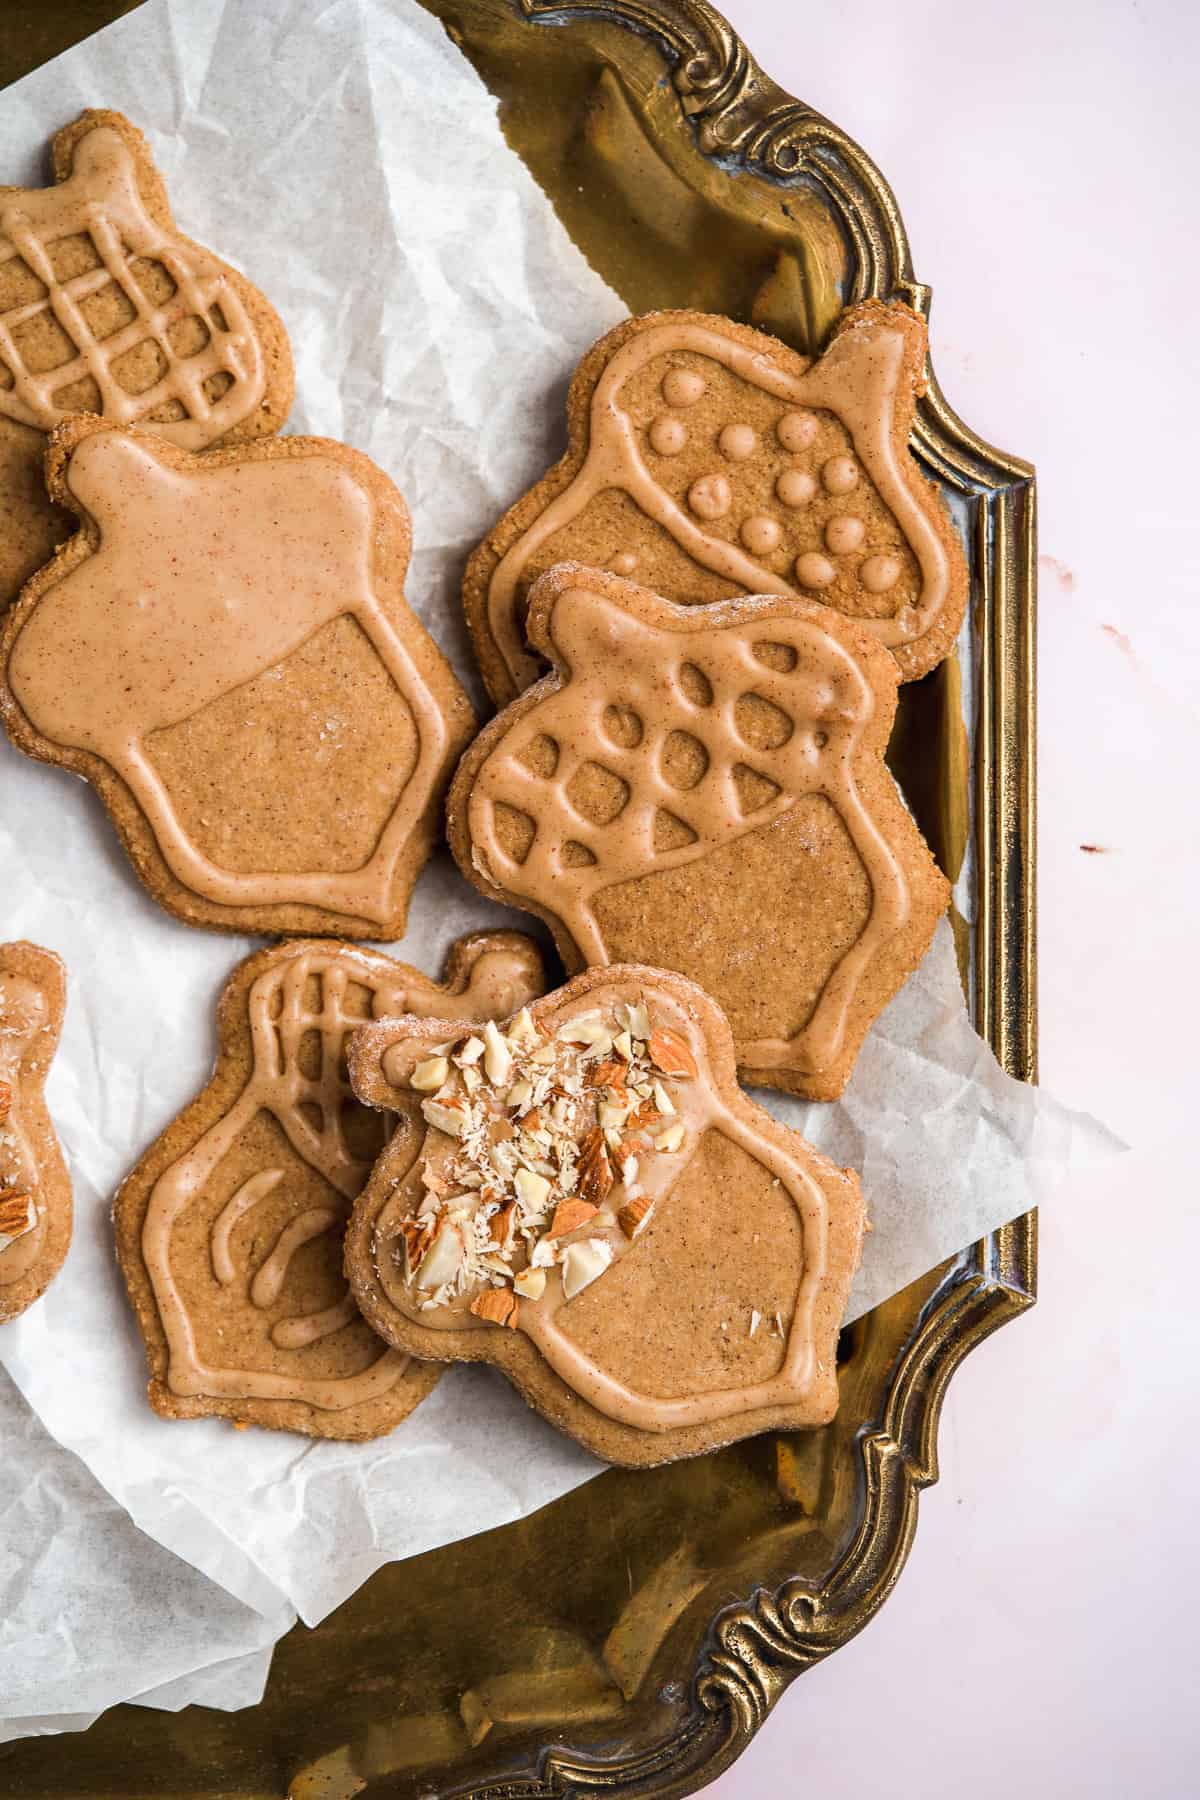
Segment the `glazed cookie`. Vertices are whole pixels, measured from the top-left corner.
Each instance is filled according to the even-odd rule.
[[[343,1073],[345,1035],[364,1021],[399,1012],[475,1021],[506,1014],[545,989],[540,956],[529,938],[497,931],[463,938],[453,948],[442,985],[378,952],[322,941],[293,942],[256,953],[236,969],[219,1002],[219,1058],[210,1084],[149,1149],[118,1191],[113,1210],[119,1259],[149,1355],[151,1405],[167,1418],[211,1415],[328,1438],[363,1439],[386,1433],[412,1410],[435,1383],[437,1372],[379,1344],[348,1295],[342,1273],[342,1226],[391,1124],[354,1100]]]
[[[283,326],[265,297],[238,272],[176,230],[163,181],[141,133],[120,113],[90,109],[56,135],[52,145],[54,188],[0,187],[0,602],[6,602],[73,526],[47,495],[41,474],[46,433],[70,413],[91,412],[121,424],[141,424],[189,451],[275,432],[285,421],[294,392],[291,353]]]
[[[953,644],[965,607],[967,572],[961,546],[935,489],[920,473],[907,447],[926,354],[926,325],[910,308],[867,302],[845,311],[824,354],[813,363],[773,338],[719,316],[683,311],[650,313],[612,330],[584,357],[572,383],[568,404],[570,446],[566,455],[500,522],[471,557],[463,584],[466,614],[484,681],[497,704],[504,705],[543,671],[523,632],[527,593],[539,573],[567,559],[633,577],[677,603],[705,603],[745,593],[800,593],[852,616],[894,655],[904,680],[933,669]]]
[[[716,1005],[690,981],[648,967],[618,966],[586,972],[498,1029],[389,1018],[352,1036],[348,1062],[355,1091],[372,1105],[396,1108],[405,1095],[420,1099],[420,1119],[406,1112],[354,1209],[347,1239],[346,1271],[364,1316],[395,1347],[432,1360],[485,1360],[499,1365],[538,1411],[593,1452],[615,1463],[653,1464],[695,1454],[764,1430],[820,1425],[837,1411],[836,1340],[861,1245],[863,1209],[857,1176],[835,1166],[739,1092],[729,1028]]]
[[[194,455],[152,437],[81,416],[55,429],[46,458],[49,491],[78,514],[83,527],[26,586],[0,631],[0,715],[18,748],[87,777],[99,791],[142,881],[166,908],[188,923],[245,931],[395,938],[403,933],[410,890],[435,841],[443,784],[475,725],[469,702],[447,663],[406,602],[403,586],[412,540],[407,508],[395,487],[367,457],[327,439],[292,437]]]
[[[44,1084],[60,1037],[66,1001],[66,970],[58,955],[25,941],[0,945],[0,1322],[15,1318],[43,1293],[65,1260],[72,1233],[72,1194],[69,1174],[44,1101]]]
[[[699,983],[722,1007],[733,1029],[742,1078],[826,1101],[842,1092],[868,1027],[923,956],[950,893],[883,760],[896,705],[896,664],[862,625],[798,597],[754,597],[684,608],[604,572],[564,564],[540,579],[530,598],[529,639],[554,667],[485,728],[464,756],[452,786],[448,811],[450,844],[464,874],[486,895],[532,910],[551,926],[567,969],[631,960],[674,968]]]

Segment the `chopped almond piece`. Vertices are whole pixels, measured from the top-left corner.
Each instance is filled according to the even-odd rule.
[[[531,1266],[515,1276],[513,1283],[514,1289],[521,1297],[536,1300],[540,1299],[544,1293],[547,1279],[545,1269]]]
[[[404,1242],[407,1272],[411,1276],[418,1267],[433,1236],[435,1227],[433,1219],[422,1225],[411,1219],[404,1219],[400,1225],[400,1232]]]
[[[12,1091],[11,1084],[6,1081],[0,1081],[0,1123],[4,1122],[9,1115],[12,1103]]]
[[[510,1201],[492,1217],[490,1224],[490,1240],[501,1252],[507,1248],[511,1235],[516,1212],[516,1201]]]
[[[651,1101],[645,1101],[627,1118],[626,1125],[628,1129],[650,1129],[656,1126],[661,1120],[662,1116]]]
[[[607,1059],[593,1065],[587,1070],[585,1078],[587,1085],[592,1088],[612,1088],[624,1091],[627,1078],[627,1064],[617,1059]]]
[[[640,1196],[625,1203],[618,1212],[618,1222],[626,1237],[633,1239],[646,1220],[653,1207],[654,1202],[645,1196]]]
[[[697,1064],[688,1045],[679,1034],[667,1028],[659,1028],[651,1033],[647,1046],[649,1057],[662,1074],[679,1079],[693,1079],[698,1073]]]
[[[30,1225],[30,1203],[33,1196],[27,1191],[6,1190],[0,1193],[0,1234],[8,1238],[13,1238],[26,1232]]]
[[[577,1166],[579,1194],[587,1201],[598,1207],[602,1204],[613,1184],[615,1179],[609,1152],[602,1134],[598,1129],[593,1129],[582,1139]]]
[[[428,1093],[435,1092],[447,1081],[450,1066],[447,1058],[443,1055],[436,1055],[425,1059],[417,1063],[412,1072],[410,1083],[414,1090]]]
[[[560,1202],[555,1210],[550,1227],[544,1236],[551,1238],[563,1235],[572,1231],[587,1223],[597,1212],[597,1207],[581,1199],[573,1198]]]
[[[510,1290],[501,1288],[489,1288],[477,1295],[470,1303],[469,1311],[484,1320],[515,1329],[517,1324],[518,1302]]]

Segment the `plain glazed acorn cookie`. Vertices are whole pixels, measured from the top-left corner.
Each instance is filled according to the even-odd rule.
[[[347,1291],[342,1271],[342,1227],[387,1133],[387,1122],[354,1100],[343,1074],[345,1035],[365,1021],[395,1012],[477,1021],[504,1015],[545,990],[541,961],[533,942],[518,934],[497,931],[463,938],[452,948],[443,984],[377,952],[325,941],[294,942],[259,952],[238,966],[223,992],[218,1013],[220,1047],[216,1071],[207,1088],[149,1149],[119,1189],[113,1210],[119,1259],[148,1352],[150,1403],[166,1418],[218,1416],[333,1439],[365,1439],[390,1431],[427,1395],[439,1372],[384,1347],[363,1322]]]
[[[575,375],[568,400],[569,448],[563,459],[507,513],[471,557],[464,580],[464,605],[481,671],[494,701],[503,706],[543,672],[523,633],[528,590],[541,572],[564,560],[609,569],[682,604],[705,603],[747,593],[799,593],[853,617],[894,655],[903,679],[918,678],[940,662],[954,642],[965,608],[967,569],[961,546],[935,488],[920,474],[908,446],[927,351],[925,322],[907,307],[871,301],[845,311],[823,356],[813,363],[767,335],[719,316],[687,311],[653,312],[616,327],[586,354]]]
[[[896,663],[860,623],[798,597],[762,596],[685,608],[604,572],[563,564],[541,578],[530,595],[529,642],[551,662],[551,672],[489,723],[459,763],[447,807],[450,845],[464,874],[487,896],[531,910],[550,925],[567,969],[631,961],[672,968],[700,984],[721,1006],[733,1030],[742,1079],[828,1101],[843,1091],[866,1031],[924,954],[950,892],[883,761],[898,693]]]
[[[4,605],[72,527],[72,519],[48,498],[41,474],[46,433],[70,413],[94,412],[117,424],[138,424],[191,451],[279,431],[292,404],[293,374],[290,347],[280,320],[262,293],[212,252],[178,233],[164,185],[142,133],[118,112],[91,109],[56,134],[51,148],[55,186],[45,189],[0,188],[0,605]]]
[[[368,458],[330,439],[291,437],[193,455],[149,435],[80,416],[55,429],[46,458],[49,491],[79,515],[83,527],[26,586],[0,629],[0,718],[19,749],[85,776],[99,790],[142,882],[167,909],[190,924],[246,931],[392,939],[403,933],[410,891],[438,833],[442,789],[475,724],[471,708],[449,665],[406,602],[403,585],[412,544],[408,512],[397,489]]]
[[[15,1318],[43,1293],[65,1260],[72,1234],[72,1193],[70,1179],[44,1099],[44,1085],[60,1036],[66,1004],[66,970],[58,955],[28,942],[0,944],[0,1322]]]
[[[645,1466],[693,1455],[768,1429],[788,1430],[826,1423],[837,1408],[836,1339],[860,1249],[864,1212],[857,1176],[838,1168],[742,1094],[736,1084],[732,1040],[720,1011],[694,984],[660,970],[626,966],[588,972],[497,1029],[395,1018],[362,1028],[349,1041],[350,1077],[360,1098],[389,1109],[418,1098],[421,1114],[405,1112],[355,1208],[347,1238],[346,1271],[363,1314],[391,1344],[420,1358],[495,1362],[540,1413],[591,1451],[612,1462]]]

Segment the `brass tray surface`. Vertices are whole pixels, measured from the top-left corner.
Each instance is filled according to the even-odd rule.
[[[348,1800],[351,1795],[412,1797],[688,1794],[733,1761],[792,1678],[861,1631],[892,1590],[913,1539],[920,1490],[936,1480],[938,1411],[950,1376],[969,1349],[1033,1302],[1037,1266],[1033,1214],[993,1234],[875,1310],[842,1335],[840,1415],[821,1432],[763,1437],[698,1460],[647,1472],[612,1471],[521,1522],[383,1569],[315,1631],[297,1627],[277,1647],[265,1700],[236,1714],[115,1707],[86,1732],[0,1747],[0,1792],[27,1800],[223,1796],[247,1800]],[[424,0],[501,101],[503,127],[584,253],[632,310],[690,305],[748,320],[813,353],[842,305],[865,297],[900,298],[927,312],[930,290],[915,279],[900,211],[881,173],[840,129],[768,80],[725,21],[701,0]],[[974,923],[955,920],[977,1024],[1010,1074],[1035,1079],[1034,718],[1035,492],[1031,467],[986,445],[952,413],[932,376],[915,428],[916,453],[967,522],[972,576],[971,669],[956,658],[905,690],[890,755],[912,807],[951,877],[973,849]],[[0,20],[0,79],[11,80],[130,7],[108,0],[43,3]],[[974,751],[963,724],[963,683],[974,693]]]

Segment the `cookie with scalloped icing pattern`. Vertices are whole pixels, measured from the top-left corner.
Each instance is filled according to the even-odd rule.
[[[45,1101],[44,1086],[61,1032],[66,1003],[67,977],[62,960],[51,951],[23,941],[0,945],[0,1322],[16,1317],[43,1293],[64,1262],[72,1235],[72,1187],[64,1159]]]
[[[626,965],[588,971],[501,1025],[479,1031],[443,1020],[391,1019],[357,1030],[348,1049],[351,1081],[362,1100],[389,1109],[414,1099],[356,1203],[347,1237],[346,1271],[363,1314],[389,1343],[420,1358],[493,1362],[549,1421],[607,1461],[643,1466],[694,1455],[758,1432],[823,1425],[837,1408],[836,1342],[865,1228],[860,1183],[747,1098],[736,1085],[732,1037],[719,1009],[695,984],[660,970]]]
[[[235,269],[176,229],[163,180],[142,133],[117,111],[89,110],[57,133],[51,144],[54,185],[43,190],[0,186],[0,603],[8,600],[72,528],[71,516],[48,497],[41,473],[46,433],[70,414],[96,413],[116,423],[143,425],[184,448],[198,450],[279,431],[292,404],[293,376],[290,347],[282,323],[265,296]]]
[[[80,416],[54,429],[46,459],[49,490],[79,515],[82,528],[26,586],[0,626],[0,719],[19,749],[88,778],[108,809],[139,877],[162,905],[189,924],[241,931],[393,939],[403,934],[410,891],[438,836],[442,796],[456,759],[475,728],[471,706],[452,669],[410,606],[403,591],[413,535],[403,496],[370,458],[330,439],[296,436],[192,454],[147,433]]]
[[[556,562],[574,561],[628,576],[681,604],[703,604],[746,593],[797,593],[845,613],[891,651],[904,680],[922,676],[942,660],[954,642],[965,608],[967,569],[961,545],[937,491],[920,471],[908,445],[918,397],[924,388],[925,322],[906,306],[866,302],[844,311],[822,356],[811,362],[772,337],[719,316],[687,311],[658,312],[631,319],[602,338],[579,364],[568,399],[569,449],[561,461],[503,517],[471,557],[464,580],[465,611],[483,678],[497,704],[504,705],[542,673],[543,665],[525,633],[525,612],[532,582]]]
[[[486,895],[528,909],[549,923],[568,970],[616,961],[675,968],[704,987],[722,1007],[733,1030],[743,1079],[826,1100],[842,1092],[867,1029],[923,955],[950,893],[884,762],[897,697],[897,665],[861,623],[796,596],[759,596],[685,608],[611,574],[567,564],[546,573],[531,592],[529,638],[552,670],[493,720],[467,750],[456,773],[448,804],[448,838],[462,872]]]
[[[506,1014],[545,990],[537,946],[520,933],[492,932],[463,937],[453,946],[442,983],[376,951],[330,941],[291,942],[257,952],[235,969],[219,1001],[217,1067],[207,1087],[145,1153],[115,1196],[114,1219],[119,1260],[148,1353],[150,1404],[168,1419],[210,1415],[327,1438],[362,1439],[385,1434],[404,1418],[432,1387],[439,1371],[384,1346],[362,1320],[342,1278],[344,1221],[393,1123],[355,1100],[345,1077],[345,1039],[363,1023],[397,1012],[475,1021]]]

